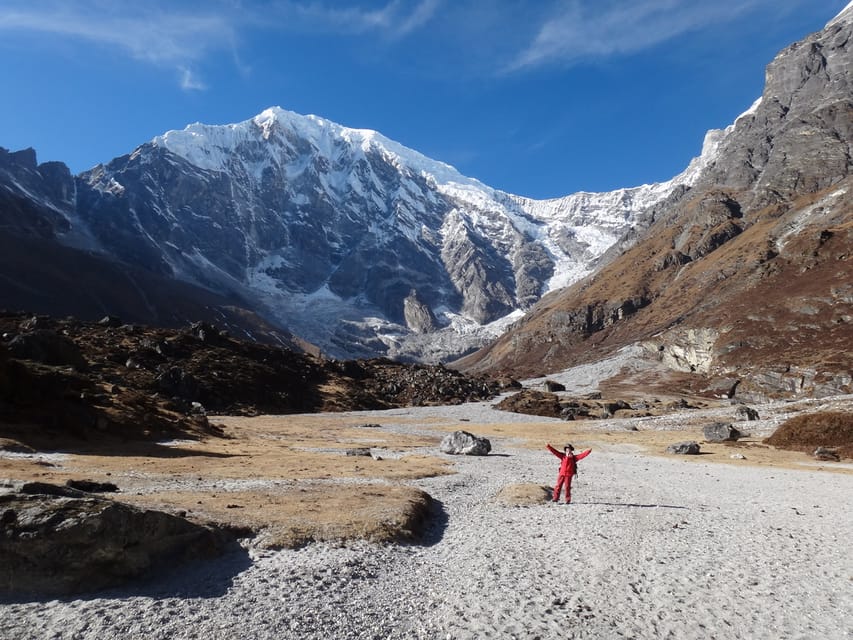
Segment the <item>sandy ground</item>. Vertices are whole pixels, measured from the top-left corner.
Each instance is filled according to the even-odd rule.
[[[59,457],[41,470],[47,480],[99,469],[142,500],[207,496],[194,504],[205,514],[245,499],[238,518],[249,518],[247,493],[328,486],[363,501],[365,485],[417,487],[440,502],[440,512],[420,544],[379,544],[363,541],[313,543],[298,549],[269,550],[252,540],[221,560],[181,570],[133,587],[78,598],[0,602],[0,639],[319,638],[853,638],[853,511],[853,464],[815,463],[803,454],[774,451],[759,443],[789,415],[819,408],[852,409],[853,397],[824,401],[759,406],[761,421],[741,424],[753,434],[740,446],[703,446],[704,456],[678,457],[663,454],[667,443],[701,438],[701,424],[732,417],[729,405],[655,418],[571,423],[497,412],[487,404],[315,416],[223,420],[229,430],[246,436],[216,446],[243,447],[242,453],[136,459]],[[572,505],[537,502],[519,507],[498,498],[509,487],[551,485],[559,462],[544,450],[544,441],[593,447],[593,454],[581,462]],[[435,445],[445,432],[459,428],[490,437],[494,449],[488,457],[443,457]],[[31,472],[33,461],[8,457],[0,460],[0,478]],[[343,449],[357,444],[382,453],[382,459],[343,456]],[[185,452],[212,444],[169,443]],[[263,514],[263,500],[252,513]]]

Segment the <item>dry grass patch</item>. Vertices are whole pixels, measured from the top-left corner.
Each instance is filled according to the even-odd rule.
[[[257,545],[266,548],[295,548],[311,542],[362,539],[378,542],[414,541],[421,538],[433,506],[433,500],[427,493],[411,487],[380,484],[350,484],[334,483],[298,486],[272,487],[266,490],[215,492],[166,492],[143,496],[129,496],[123,499],[138,506],[175,511],[187,511],[187,516],[202,522],[214,522],[236,530],[248,529],[259,535]]]
[[[498,499],[507,504],[518,506],[528,506],[540,504],[551,500],[552,496],[552,489],[546,486],[530,483],[524,483],[505,486],[498,494]]]
[[[823,447],[836,449],[839,455],[846,458],[853,458],[853,414],[845,412],[820,412],[796,416],[783,423],[765,442],[776,447],[780,448],[812,453],[819,447]]]
[[[0,479],[64,483],[71,478],[113,482],[123,491],[114,498],[142,506],[186,513],[189,518],[262,532],[264,546],[296,546],[312,540],[363,538],[377,541],[411,539],[420,533],[430,500],[428,495],[408,487],[374,483],[377,479],[389,483],[452,473],[450,461],[412,452],[420,447],[438,447],[439,438],[392,434],[386,430],[363,426],[364,420],[347,416],[309,415],[302,416],[226,417],[213,420],[223,425],[227,437],[181,442],[166,446],[147,443],[123,443],[113,451],[37,458],[0,458]],[[347,449],[367,447],[382,458],[346,455]],[[345,478],[355,482],[340,483]]]

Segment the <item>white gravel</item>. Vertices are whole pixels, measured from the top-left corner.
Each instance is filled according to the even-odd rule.
[[[441,502],[443,513],[423,545],[314,544],[300,550],[260,551],[250,549],[134,588],[71,599],[0,603],[0,636],[4,639],[242,639],[531,638],[642,638],[853,639],[853,511],[853,476],[809,469],[793,470],[688,462],[677,458],[655,458],[628,451],[596,450],[581,463],[572,505],[506,506],[495,497],[509,483],[553,483],[558,462],[544,450],[514,448],[511,441],[492,438],[493,456],[455,459],[458,474],[413,482]],[[426,431],[430,415],[451,415],[463,421],[531,420],[481,405],[362,413],[366,422],[379,422],[389,430]],[[674,428],[675,418],[644,422],[641,428]],[[404,426],[394,419],[424,416],[424,423]]]

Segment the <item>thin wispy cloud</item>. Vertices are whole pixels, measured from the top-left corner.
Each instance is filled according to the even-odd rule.
[[[184,68],[180,70],[180,82],[181,88],[187,91],[203,91],[207,89],[206,83],[196,76],[196,74],[190,69]]]
[[[708,2],[692,0],[636,0],[632,2],[617,2],[603,3],[599,0],[571,0],[562,3],[540,28],[530,45],[521,52],[509,66],[512,71],[548,64],[570,65],[586,60],[629,54],[644,50],[685,34],[704,29],[712,25],[733,21],[758,6],[772,4],[769,0],[743,0],[724,2]]]
[[[73,2],[54,0],[38,3],[9,0],[0,5],[0,37],[5,33],[32,33],[72,39],[118,50],[134,59],[173,70],[184,90],[203,90],[207,85],[198,73],[198,66],[214,51],[231,51],[235,61],[239,61],[239,44],[254,28],[288,33],[310,31],[357,34],[379,34],[390,40],[400,39],[420,28],[433,18],[442,0],[420,0],[416,2],[392,0],[380,8],[368,9],[359,6],[285,0],[269,3],[230,1],[211,1],[202,8],[183,9],[179,3],[151,2],[133,4],[110,0],[80,0]]]
[[[234,29],[224,16],[213,14],[188,14],[169,11],[150,5],[113,7],[109,2],[84,2],[71,3],[49,2],[36,5],[20,3],[0,7],[0,32],[17,32],[41,34],[78,40],[122,51],[133,59],[172,69],[177,73],[181,86],[188,90],[198,90],[205,87],[192,68],[213,49],[232,46],[236,36]]]
[[[423,26],[433,18],[443,0],[421,0],[415,1],[393,0],[378,8],[367,8],[354,3],[307,2],[294,0],[279,0],[253,13],[251,9],[242,17],[266,28],[296,31],[315,31],[356,34],[367,33],[380,34],[391,39],[403,37]]]

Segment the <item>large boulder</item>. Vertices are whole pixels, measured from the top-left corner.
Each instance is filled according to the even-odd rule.
[[[744,435],[740,431],[736,429],[730,424],[722,422],[714,422],[703,427],[703,436],[707,442],[717,442],[736,441]]]
[[[118,585],[161,568],[170,567],[185,561],[214,556],[222,552],[232,538],[224,532],[195,524],[183,518],[157,511],[140,509],[107,499],[92,497],[66,497],[81,493],[65,487],[57,487],[57,492],[0,495],[0,595],[63,595],[89,592]]]
[[[491,450],[491,442],[486,438],[477,436],[466,431],[458,430],[444,437],[441,442],[440,446],[440,450],[444,453],[455,455],[474,455],[483,456],[488,454]]]

